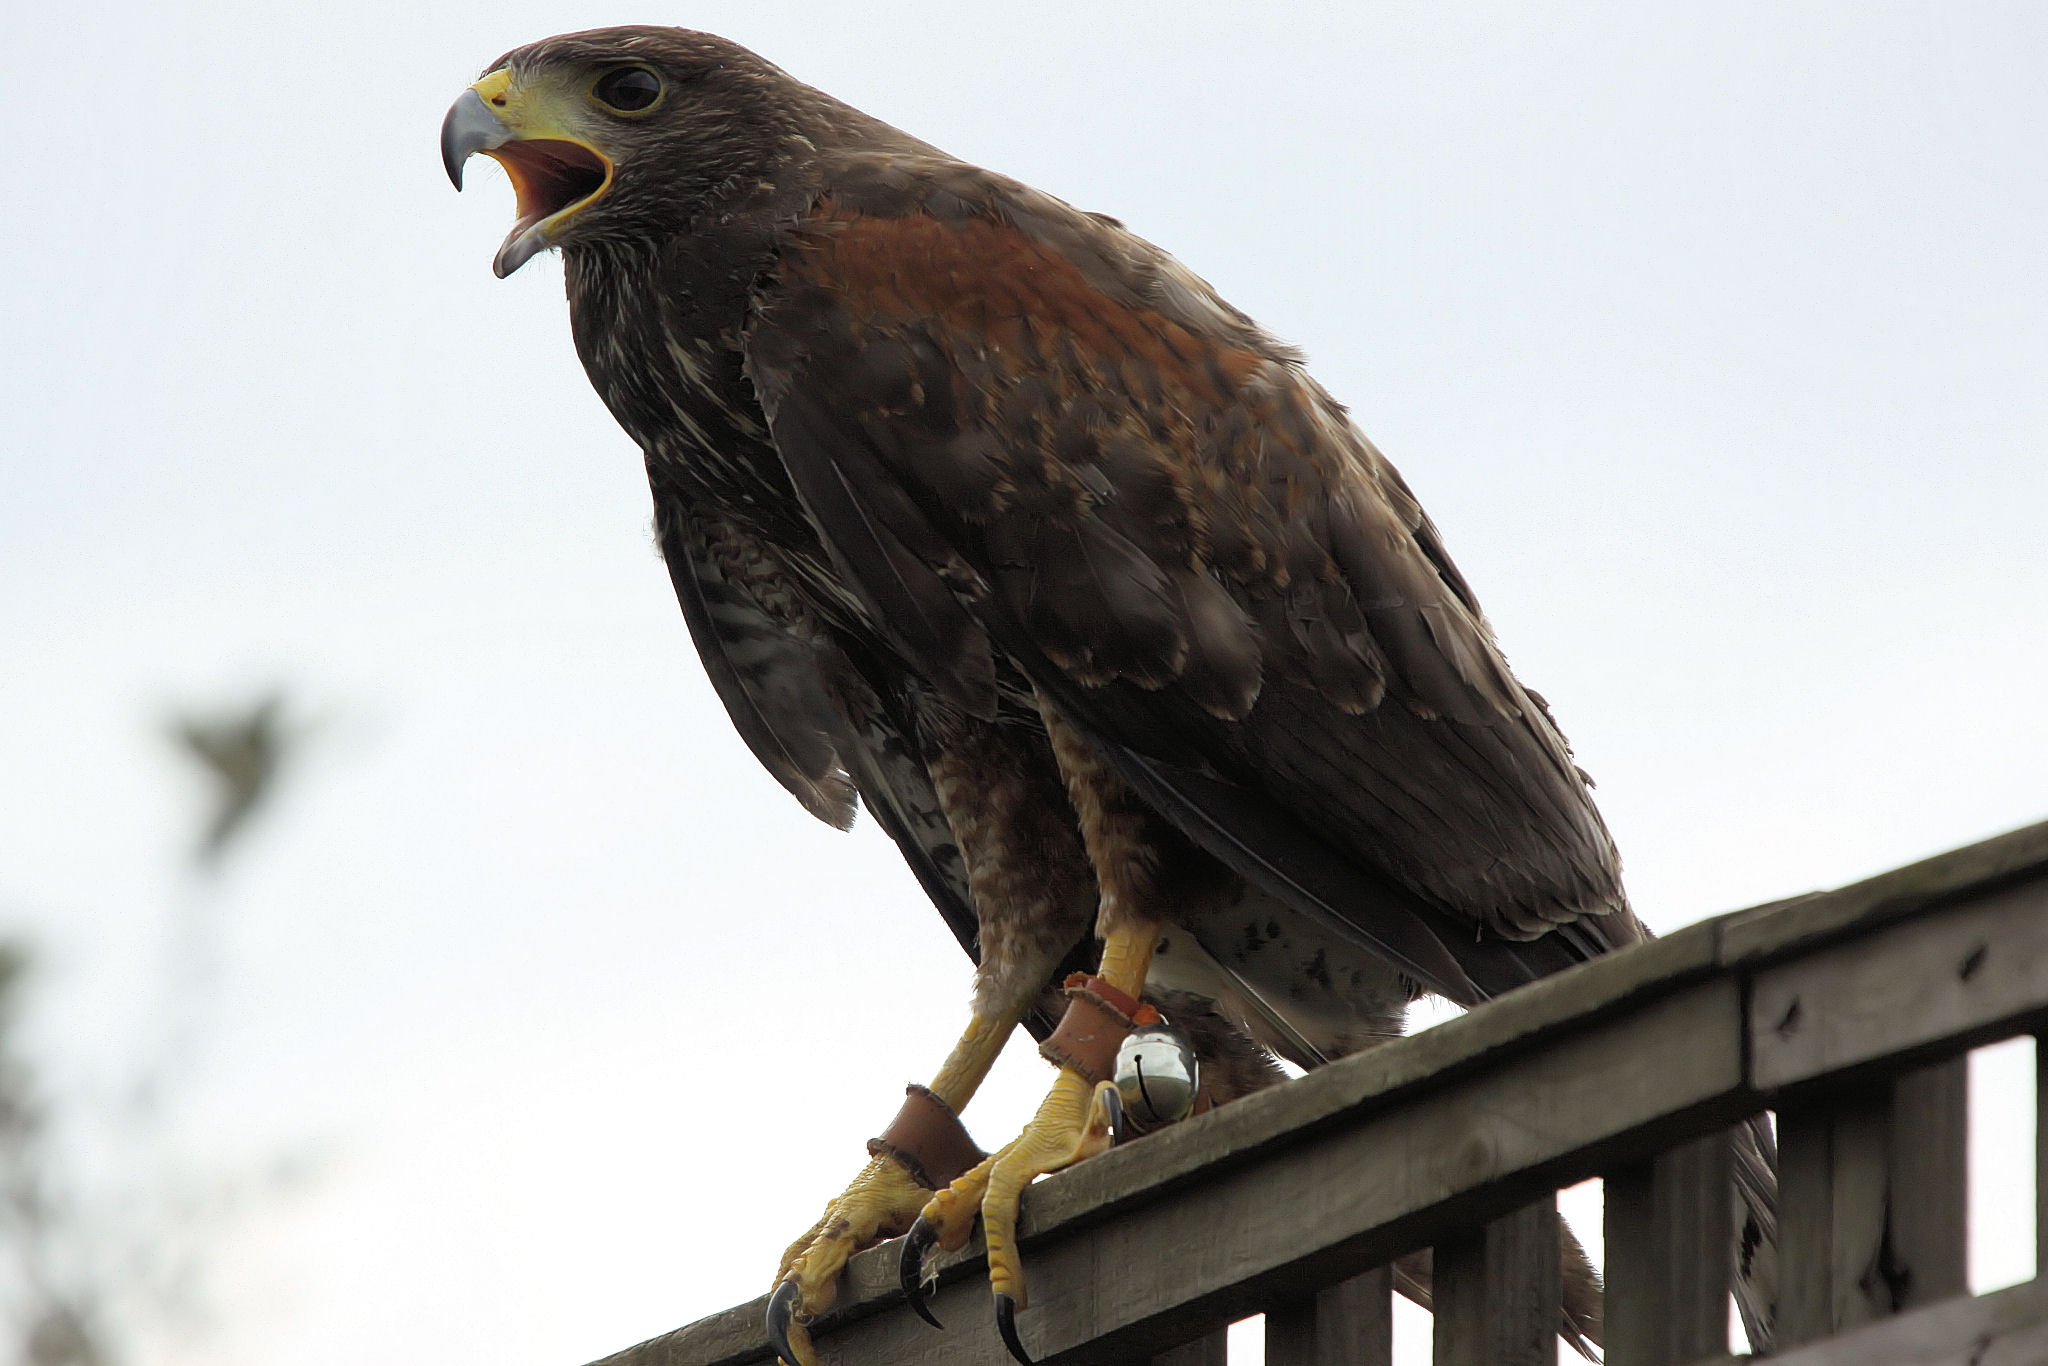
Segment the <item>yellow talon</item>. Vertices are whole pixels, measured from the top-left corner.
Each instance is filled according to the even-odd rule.
[[[885,1155],[872,1159],[814,1226],[784,1252],[775,1281],[793,1282],[799,1287],[794,1320],[799,1324],[829,1307],[835,1298],[838,1277],[850,1255],[873,1243],[905,1232],[930,1193],[916,1183],[902,1164]]]
[[[1037,1176],[1060,1169],[1110,1147],[1110,1111],[1101,1094],[1104,1089],[1115,1090],[1112,1083],[1092,1084],[1078,1074],[1064,1068],[1032,1121],[1012,1144],[995,1156],[981,1203],[991,1286],[996,1295],[1009,1295],[1020,1309],[1027,1304],[1021,1262],[1016,1247],[1016,1221],[1022,1192]]]

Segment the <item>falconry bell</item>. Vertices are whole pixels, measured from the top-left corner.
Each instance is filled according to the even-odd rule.
[[[1179,1121],[1193,1112],[1199,1080],[1198,1062],[1187,1036],[1166,1022],[1132,1028],[1121,1045],[1115,1062],[1114,1080],[1123,1102],[1127,1119],[1138,1131],[1149,1131]]]

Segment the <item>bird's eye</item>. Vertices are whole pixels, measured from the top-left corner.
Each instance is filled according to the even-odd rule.
[[[611,71],[598,81],[593,91],[596,98],[614,110],[630,113],[643,111],[651,107],[662,94],[662,82],[656,74],[644,68],[633,67]]]

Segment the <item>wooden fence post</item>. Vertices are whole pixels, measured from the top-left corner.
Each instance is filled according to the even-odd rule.
[[[1434,1366],[1555,1366],[1560,1296],[1559,1227],[1554,1193],[1467,1236],[1436,1245],[1433,1262]]]
[[[1889,1293],[1880,1277],[1889,1166],[1890,1097],[1883,1088],[1868,1088],[1820,1100],[1779,1107],[1780,1295],[1777,1347],[1781,1350],[1823,1339],[1839,1330],[1876,1319],[1890,1311]]]
[[[1265,1366],[1391,1366],[1391,1307],[1392,1267],[1382,1267],[1326,1289],[1309,1298],[1269,1310],[1266,1316]]]
[[[1963,1056],[1901,1075],[1892,1084],[1893,1112],[1889,1245],[1897,1297],[1894,1310],[1920,1307],[1968,1292],[1967,1261],[1968,1056]]]
[[[1893,1313],[1962,1292],[1966,1287],[1966,1056],[1900,1075],[1892,1081],[1783,1106],[1779,1111],[1781,1224],[1779,1349],[1796,1346]]]
[[[1605,1177],[1605,1360],[1612,1366],[1672,1366],[1726,1353],[1733,1237],[1731,1133],[1721,1132],[1674,1149],[1649,1162],[1618,1169]]]
[[[1152,1366],[1227,1366],[1227,1328],[1220,1329],[1151,1358]]]

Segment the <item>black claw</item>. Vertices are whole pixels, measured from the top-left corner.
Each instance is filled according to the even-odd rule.
[[[1120,1093],[1113,1089],[1107,1089],[1102,1092],[1103,1102],[1109,1116],[1113,1144],[1121,1146],[1128,1138],[1126,1113]]]
[[[765,1318],[766,1333],[770,1343],[780,1358],[790,1366],[803,1366],[798,1356],[791,1346],[788,1333],[795,1307],[802,1291],[795,1280],[785,1280],[776,1287],[768,1301]]]
[[[997,1322],[999,1332],[1009,1352],[1023,1366],[1034,1366],[1032,1359],[1023,1347],[1017,1332],[1015,1319],[1017,1306],[1015,1300],[1011,1296],[999,1293],[994,1296]]]
[[[943,1325],[930,1310],[926,1302],[922,1270],[924,1254],[937,1242],[937,1231],[929,1221],[919,1215],[906,1235],[899,1260],[899,1276],[902,1289],[910,1306],[926,1322],[935,1328],[943,1329]]]

